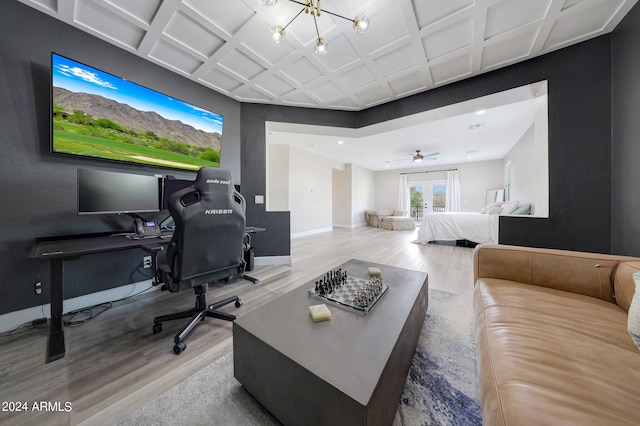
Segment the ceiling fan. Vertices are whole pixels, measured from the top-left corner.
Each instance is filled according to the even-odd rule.
[[[420,150],[416,150],[416,154],[412,156],[412,160],[411,162],[415,163],[419,163],[425,159],[430,160],[436,160],[438,155],[440,155],[440,152],[435,152],[428,154],[424,155],[420,154]]]

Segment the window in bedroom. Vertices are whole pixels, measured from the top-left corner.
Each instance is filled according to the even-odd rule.
[[[445,210],[446,201],[447,185],[443,183],[438,183],[436,184],[432,184],[431,186],[432,204],[431,202],[433,212],[444,212]]]

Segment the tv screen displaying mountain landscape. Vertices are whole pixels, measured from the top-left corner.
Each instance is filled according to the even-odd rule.
[[[196,170],[204,166],[219,166],[223,121],[222,116],[59,55],[52,52],[51,69],[52,79],[52,151],[57,153],[136,163],[177,169]]]

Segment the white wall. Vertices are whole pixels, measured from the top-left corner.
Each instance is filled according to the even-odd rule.
[[[439,170],[441,167],[374,172],[355,165],[345,165],[297,148],[286,145],[271,144],[268,149],[269,179],[267,206],[268,210],[289,210],[291,214],[291,237],[329,231],[334,227],[352,228],[364,225],[364,211],[370,209],[397,208],[399,173],[408,172],[408,182],[446,181],[446,172],[416,173],[420,171]],[[486,190],[503,188],[503,160],[488,161],[457,164],[445,167],[458,169],[460,182],[462,211],[480,211],[485,204]],[[513,164],[530,163],[527,158],[531,153],[533,136],[530,128],[519,143],[509,154]],[[536,192],[529,181],[538,181],[526,177],[522,186],[512,187],[513,194],[524,202],[530,191]],[[532,168],[529,172],[524,166],[513,168],[528,176],[540,173]],[[516,180],[520,181],[519,175],[515,175]]]
[[[364,214],[365,210],[374,208],[375,189],[375,172],[353,165],[346,165],[289,145],[269,144],[267,151],[267,210],[272,211],[277,210],[290,211],[291,235],[294,237],[332,230],[333,226],[351,228],[365,225]]]
[[[537,216],[545,217],[549,217],[549,173],[548,150],[548,96],[546,93],[546,83],[544,88],[544,95],[537,96],[535,100],[535,112],[536,116],[535,121],[535,161],[537,170],[535,181],[535,210],[531,212]]]
[[[364,214],[365,210],[373,209],[375,205],[375,185],[376,181],[374,172],[356,165],[350,164],[346,166],[348,172],[351,171],[351,202],[350,227],[366,226]]]
[[[292,237],[316,232],[320,232],[332,229],[332,171],[336,162],[300,149],[291,146],[289,150],[290,154],[289,171],[289,196],[291,231]]]
[[[536,97],[536,121],[525,133],[512,149],[503,157],[503,168],[510,160],[511,164],[511,200],[516,200],[522,203],[532,203],[531,215],[548,217],[549,206],[548,175],[548,130],[547,101],[546,96]]]
[[[445,167],[446,169],[457,168],[459,173],[462,211],[480,211],[485,205],[486,190],[503,188],[503,169],[502,160],[488,161],[458,164]],[[441,181],[446,179],[446,172],[416,173],[420,171],[439,170],[443,167],[427,167],[419,169],[410,169],[376,172],[375,177],[375,208],[397,208],[398,199],[399,177],[400,173],[407,172],[409,182]]]
[[[289,211],[289,172],[290,154],[288,145],[270,144],[267,150],[267,165],[266,170],[267,176],[266,209],[269,211]]]
[[[535,206],[535,195],[536,191],[535,187],[536,183],[537,168],[534,160],[535,156],[535,127],[532,125],[513,148],[507,153],[503,159],[504,166],[511,161],[511,189],[509,198],[513,201],[518,201],[522,203],[531,203]]]
[[[333,180],[332,184],[333,190],[332,221],[334,227],[350,228],[351,214],[351,187],[347,170],[332,169]]]

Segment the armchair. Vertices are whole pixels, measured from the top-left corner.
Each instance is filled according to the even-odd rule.
[[[184,288],[193,288],[196,295],[196,307],[190,310],[156,317],[154,321],[153,330],[154,335],[162,330],[162,322],[176,319],[191,318],[189,322],[174,338],[174,353],[179,354],[186,348],[185,339],[201,320],[211,317],[229,321],[235,320],[236,316],[217,310],[222,306],[235,302],[236,307],[242,306],[242,300],[236,295],[209,305],[206,296],[209,283],[224,280],[244,272],[245,264],[243,253],[245,233],[245,202],[243,197],[234,190],[229,171],[221,168],[203,167],[199,171],[194,184],[173,194],[168,203],[168,209],[175,222],[175,230],[167,251],[166,259],[167,263],[159,265],[157,271],[159,281],[163,284],[163,288],[172,292],[177,292]]]

